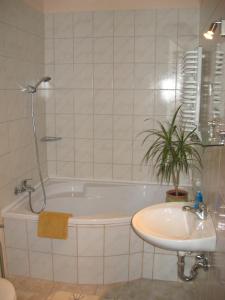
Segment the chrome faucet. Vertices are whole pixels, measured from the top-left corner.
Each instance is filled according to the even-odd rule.
[[[183,211],[188,211],[195,214],[199,219],[203,220],[207,219],[208,212],[207,207],[204,203],[199,203],[199,207],[197,208],[196,208],[189,206],[183,206]]]
[[[27,191],[28,192],[34,192],[35,190],[35,188],[28,184],[26,183],[29,181],[33,179],[30,178],[28,179],[26,179],[22,180],[21,184],[15,187],[14,192],[17,196],[19,194]]]

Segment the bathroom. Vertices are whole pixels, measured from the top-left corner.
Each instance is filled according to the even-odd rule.
[[[116,193],[129,196],[121,210],[130,206],[131,211],[140,209],[134,199],[146,194],[152,199],[152,204],[164,201],[167,187],[159,184],[157,179],[148,166],[140,164],[145,152],[139,132],[151,128],[157,128],[157,121],[166,122],[181,103],[180,97],[182,77],[180,71],[184,52],[193,49],[201,45],[208,56],[213,56],[218,42],[224,50],[224,37],[219,34],[219,24],[214,39],[206,40],[203,35],[213,21],[225,19],[225,4],[223,0],[160,1],[150,0],[129,1],[9,0],[0,0],[0,211],[0,239],[6,277],[15,287],[18,300],[36,299],[45,300],[57,300],[57,292],[65,293],[63,300],[71,299],[68,293],[73,293],[77,299],[88,295],[96,299],[192,299],[223,300],[225,296],[225,262],[223,213],[225,198],[223,183],[225,154],[224,147],[205,147],[203,157],[204,166],[201,179],[204,198],[215,215],[219,215],[217,231],[217,249],[208,256],[211,266],[208,272],[200,271],[198,276],[193,282],[182,282],[177,275],[177,256],[175,251],[169,251],[154,247],[136,235],[126,217],[112,224],[76,221],[70,224],[68,240],[63,243],[54,239],[45,239],[36,237],[38,214],[32,214],[25,218],[23,213],[3,216],[7,208],[17,203],[21,195],[15,195],[14,190],[26,178],[33,180],[27,183],[35,187],[40,183],[32,128],[31,101],[32,96],[37,119],[36,126],[38,140],[50,137],[62,138],[55,141],[38,143],[41,170],[44,181],[53,177],[52,187],[60,190],[60,184],[76,182],[73,192],[79,198],[86,188],[87,195],[98,199],[98,187],[104,181],[107,207],[114,207]],[[50,81],[42,83],[35,94],[22,92],[29,85],[33,86],[44,76],[52,77]],[[181,185],[190,188],[191,178],[182,176]],[[204,78],[210,81],[212,68],[205,68]],[[110,193],[113,185],[119,185],[119,191]],[[84,181],[91,183],[88,187],[84,187]],[[204,108],[207,112],[208,103],[204,102]]]

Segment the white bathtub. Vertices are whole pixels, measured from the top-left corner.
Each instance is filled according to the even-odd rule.
[[[45,210],[50,211],[68,212],[73,214],[73,218],[70,218],[69,224],[92,224],[129,223],[132,215],[137,211],[147,206],[158,203],[163,202],[165,198],[165,192],[169,186],[154,184],[149,185],[117,183],[93,182],[88,182],[69,180],[60,180],[54,179],[47,181],[46,186],[47,205]],[[39,217],[31,212],[28,205],[27,197],[26,197],[12,208],[5,210],[3,216],[25,217],[30,219],[37,220]],[[42,204],[42,193],[39,188],[35,193],[32,194],[32,201],[34,208],[39,209]]]
[[[8,275],[18,275],[57,281],[84,284],[108,284],[116,282],[129,281],[140,278],[151,278],[164,279],[169,276],[170,280],[176,280],[176,253],[162,251],[148,244],[135,234],[130,223],[132,215],[138,210],[150,205],[164,201],[166,186],[117,183],[91,182],[86,182],[70,180],[50,180],[46,183],[47,199],[47,210],[73,213],[73,217],[69,219],[69,235],[67,240],[59,240],[37,237],[37,229],[38,215],[32,214],[29,209],[27,198],[22,199],[3,213]],[[33,195],[34,206],[40,205],[41,191],[37,190]],[[169,269],[160,273],[161,261],[166,264],[168,259]]]

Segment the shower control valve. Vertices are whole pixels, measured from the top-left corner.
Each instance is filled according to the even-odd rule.
[[[26,183],[31,180],[33,179],[31,178],[26,179],[22,180],[21,184],[15,187],[14,192],[17,196],[19,194],[27,191],[28,192],[33,192],[36,190],[30,185]]]

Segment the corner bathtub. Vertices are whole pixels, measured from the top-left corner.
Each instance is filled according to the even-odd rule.
[[[8,275],[18,275],[64,282],[84,284],[106,284],[137,279],[145,276],[143,261],[145,253],[143,240],[135,234],[130,224],[132,215],[137,211],[147,206],[164,201],[167,186],[118,183],[90,182],[67,180],[55,180],[46,182],[47,205],[46,210],[72,213],[73,217],[69,219],[69,235],[67,240],[60,240],[37,237],[37,229],[38,215],[32,213],[29,209],[27,196],[3,212]],[[40,189],[31,195],[35,208],[39,207],[42,196]],[[155,255],[153,246],[148,246],[148,254]],[[154,258],[147,256],[150,261]],[[152,269],[152,263],[148,267]]]

